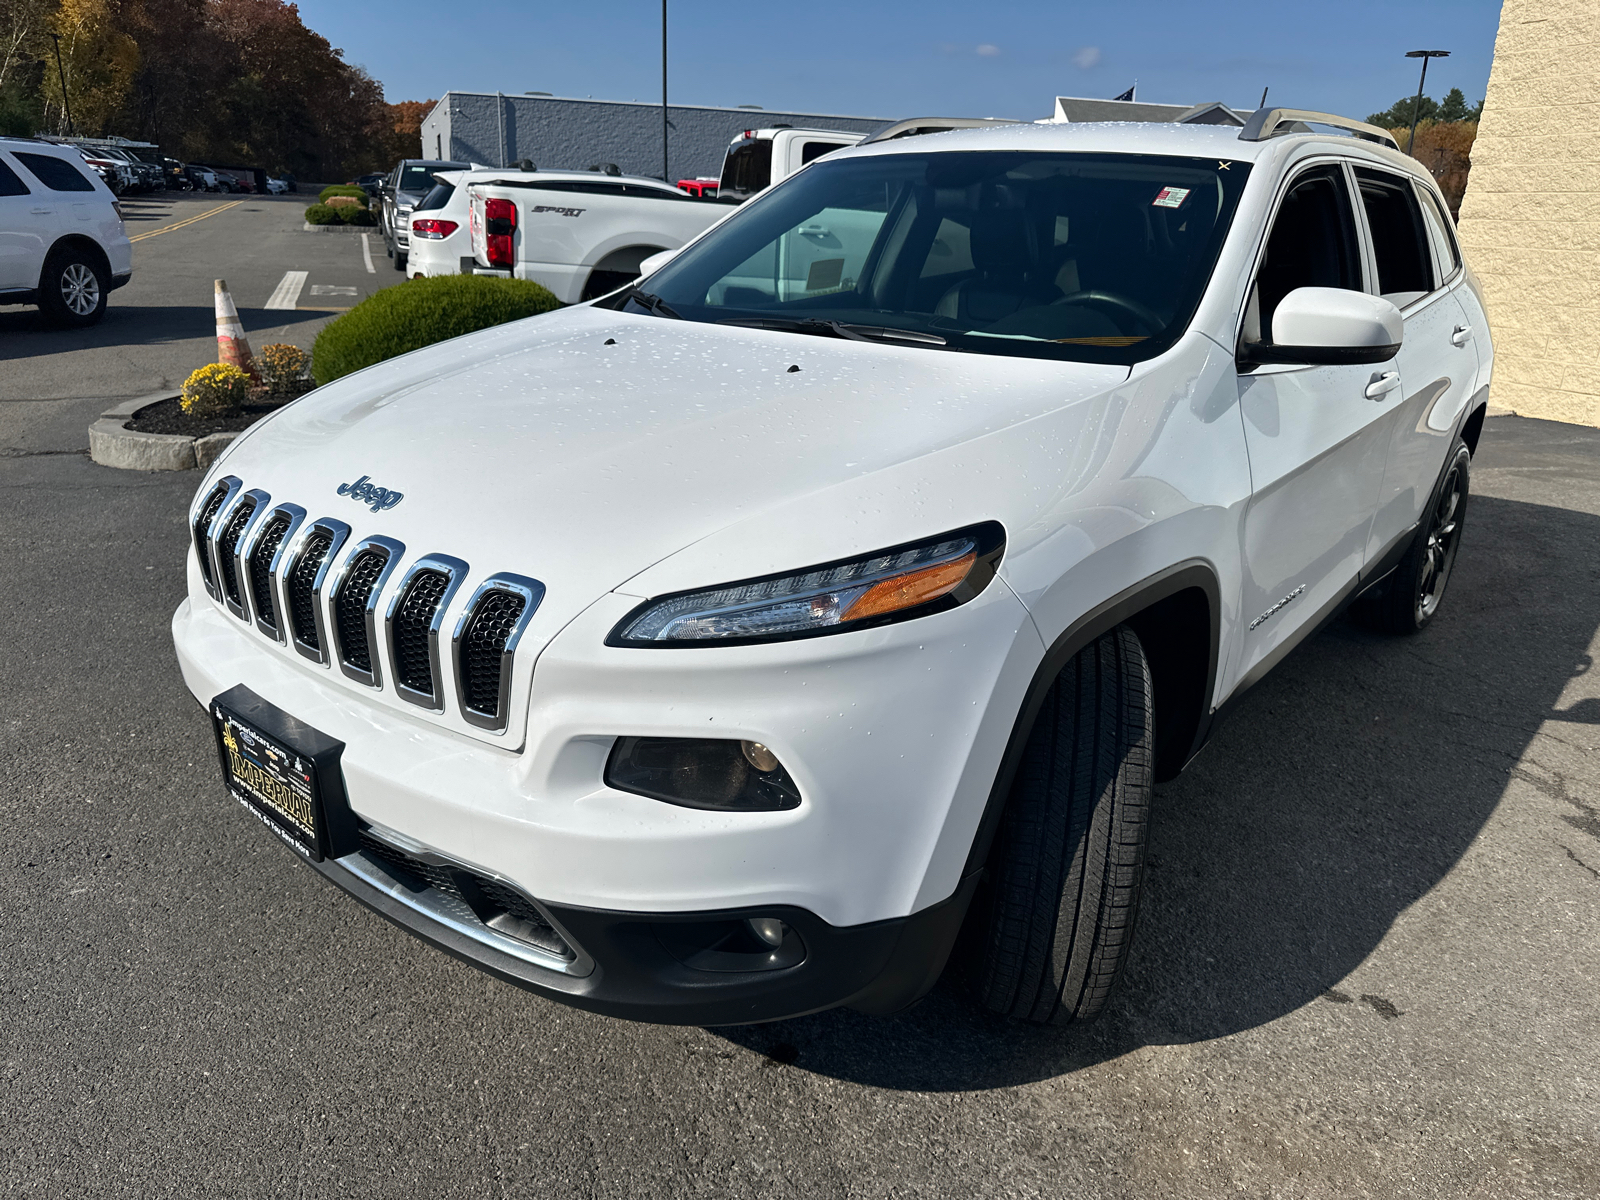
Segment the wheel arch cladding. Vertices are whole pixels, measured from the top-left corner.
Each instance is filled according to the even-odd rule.
[[[1487,412],[1487,403],[1480,403],[1470,414],[1461,428],[1460,436],[1467,446],[1471,454],[1475,457],[1479,439]]]
[[[1040,662],[1015,722],[963,872],[966,876],[984,867],[1033,726],[1052,683],[1079,652],[1119,624],[1127,624],[1139,635],[1151,672],[1155,706],[1156,746],[1155,781],[1173,779],[1198,749],[1206,731],[1219,660],[1221,596],[1217,575],[1207,562],[1193,559],[1150,577],[1095,607],[1058,636]]]

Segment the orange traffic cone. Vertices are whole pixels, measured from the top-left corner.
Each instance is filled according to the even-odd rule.
[[[260,377],[233,301],[224,280],[218,279],[215,283],[215,306],[219,362],[236,366],[245,371],[258,383]]]

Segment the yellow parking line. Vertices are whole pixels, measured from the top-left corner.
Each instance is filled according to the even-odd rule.
[[[136,242],[180,229],[223,211],[230,209],[245,202],[242,200],[221,204],[194,216],[167,226],[135,235],[129,238],[130,242]]]

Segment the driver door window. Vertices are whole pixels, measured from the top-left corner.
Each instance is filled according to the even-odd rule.
[[[1269,238],[1245,315],[1243,340],[1253,343],[1271,342],[1271,317],[1287,293],[1301,287],[1326,287],[1361,291],[1362,285],[1356,236],[1348,190],[1342,168],[1332,165],[1311,170],[1298,177],[1283,199]]]

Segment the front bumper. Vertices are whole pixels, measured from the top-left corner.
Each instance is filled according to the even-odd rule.
[[[405,928],[507,980],[582,1007],[650,1021],[705,1024],[776,1019],[837,1005],[889,1012],[913,1000],[938,977],[976,881],[961,874],[1000,753],[1037,653],[1027,647],[1027,613],[998,579],[975,601],[934,618],[813,641],[722,649],[624,650],[604,646],[605,633],[638,599],[613,593],[582,613],[538,652],[529,693],[525,741],[496,745],[420,710],[415,714],[265,639],[206,595],[191,562],[191,595],[173,615],[173,635],[185,681],[202,704],[239,684],[344,745],[340,775],[357,823],[520,891],[562,932],[581,960],[565,964],[528,954],[434,904],[355,847],[316,867],[325,877]],[[805,800],[799,809],[732,814],[683,808],[611,789],[601,775],[616,736],[704,736],[709,731],[770,744],[795,776]],[[778,918],[798,934],[804,959],[775,969],[702,971],[674,957],[672,929],[741,921],[748,917]]]

